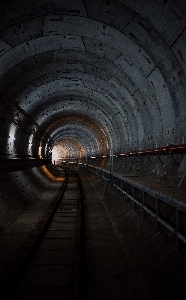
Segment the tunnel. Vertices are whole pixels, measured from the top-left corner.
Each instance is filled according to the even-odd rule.
[[[43,214],[47,212],[60,188],[64,178],[63,168],[74,168],[82,177],[83,183],[89,180],[103,203],[120,241],[128,255],[130,266],[141,285],[143,296],[130,294],[122,299],[186,299],[185,277],[186,273],[186,208],[185,203],[186,179],[186,2],[182,0],[53,0],[0,0],[0,241],[0,280],[2,288],[12,275],[14,262],[21,260],[19,253],[25,253],[28,248],[28,236],[37,228]],[[149,198],[144,214],[144,198],[147,193]],[[102,299],[121,299],[106,294]],[[127,185],[125,194],[121,189],[122,184]]]

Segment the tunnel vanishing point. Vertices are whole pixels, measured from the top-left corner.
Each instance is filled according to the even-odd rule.
[[[9,276],[13,248],[17,249],[31,228],[35,226],[61,184],[61,179],[54,165],[60,166],[68,162],[81,171],[83,166],[100,173],[100,169],[106,170],[137,184],[144,196],[144,187],[149,189],[155,200],[155,208],[150,203],[146,210],[157,220],[160,202],[163,208],[162,213],[161,226],[167,225],[156,232],[158,239],[161,234],[172,260],[166,261],[166,253],[162,265],[155,264],[153,271],[163,269],[165,261],[173,264],[170,277],[167,269],[166,275],[174,289],[173,298],[169,294],[170,299],[186,299],[183,279],[186,274],[185,258],[186,228],[185,208],[186,176],[186,0],[59,0],[0,0],[0,240],[1,267],[0,276],[1,286]],[[108,197],[114,193],[112,184],[108,189]],[[149,246],[148,241],[145,245],[144,260]],[[150,226],[148,217],[144,226]],[[164,196],[170,200],[163,201]],[[92,182],[98,180],[92,177]],[[119,208],[120,202],[116,201]],[[175,238],[175,244],[171,241]]]

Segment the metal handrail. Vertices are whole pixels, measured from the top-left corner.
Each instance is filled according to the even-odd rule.
[[[132,181],[115,173],[110,174],[109,170],[106,170],[88,165],[85,167],[103,179],[107,181],[108,184],[111,183],[113,187],[114,187],[127,196],[131,200],[145,211],[155,218],[156,222],[160,223],[173,233],[177,236],[176,237],[186,243],[186,233],[182,226],[182,215],[186,213],[186,204],[178,200],[151,189],[140,184]],[[176,223],[174,224],[169,220],[166,219],[160,215],[160,206],[161,202],[165,203],[176,209],[175,210],[176,216]],[[149,207],[145,202],[145,194],[150,195],[155,198],[156,203],[155,204],[155,209]],[[135,189],[141,190],[143,194],[143,199],[141,202],[135,195]],[[131,194],[125,189],[123,187],[123,182],[133,187],[133,193]]]

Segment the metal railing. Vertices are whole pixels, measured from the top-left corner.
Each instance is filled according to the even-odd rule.
[[[156,220],[157,225],[162,224],[166,228],[176,235],[177,238],[186,244],[186,203],[184,203],[175,199],[165,195],[152,189],[130,180],[117,174],[113,173],[112,174],[107,170],[102,169],[88,165],[85,166],[85,167],[106,181],[108,185],[110,185],[118,190],[125,195],[129,199],[150,215]]]

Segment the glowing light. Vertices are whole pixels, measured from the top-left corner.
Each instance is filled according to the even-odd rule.
[[[32,155],[32,144],[34,135],[32,133],[29,138],[28,150],[28,154],[31,155]]]
[[[16,129],[12,124],[10,127],[9,133],[9,137],[10,141],[14,141],[15,139],[15,135]]]
[[[43,166],[41,167],[43,171],[51,180],[56,181],[62,181],[66,178],[62,177],[57,177],[52,174],[47,168],[46,166]]]
[[[59,159],[59,153],[57,149],[55,148],[53,148],[52,151],[52,161],[55,161]]]
[[[12,123],[9,128],[9,138],[7,146],[8,147],[7,152],[7,153],[11,154],[14,153],[15,149],[14,148],[14,144],[16,133],[16,128]]]
[[[41,151],[42,147],[40,145],[39,149],[38,154],[41,158],[42,154],[41,156]]]

